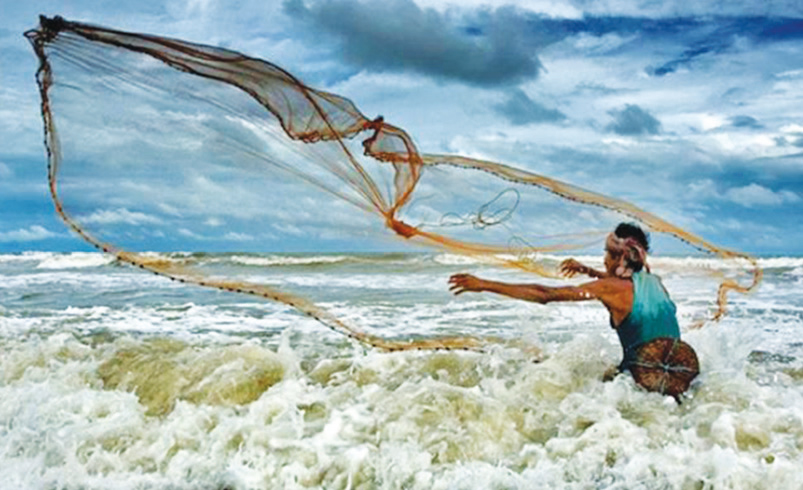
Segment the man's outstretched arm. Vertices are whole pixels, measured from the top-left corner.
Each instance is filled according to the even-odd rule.
[[[455,274],[449,279],[450,289],[456,296],[465,292],[491,292],[518,299],[544,304],[555,301],[581,301],[599,299],[598,281],[578,286],[552,287],[535,284],[512,284],[501,282],[481,279],[469,274]]]

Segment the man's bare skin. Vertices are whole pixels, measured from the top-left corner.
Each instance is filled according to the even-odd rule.
[[[513,284],[482,279],[470,274],[455,274],[449,278],[450,290],[456,295],[468,292],[491,292],[517,299],[544,304],[556,301],[579,301],[598,300],[609,310],[612,326],[615,328],[622,323],[632,310],[633,300],[633,280],[617,277],[614,273],[618,258],[610,250],[606,250],[605,261],[605,272],[596,270],[573,259],[567,259],[559,265],[559,272],[566,277],[572,277],[581,273],[597,280],[577,286],[550,287],[537,284]]]

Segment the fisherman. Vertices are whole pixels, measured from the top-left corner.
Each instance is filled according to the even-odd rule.
[[[586,275],[596,280],[577,286],[550,287],[536,284],[513,284],[482,279],[469,274],[455,274],[449,279],[450,289],[456,296],[465,292],[492,292],[510,297],[544,304],[556,301],[579,301],[598,300],[609,310],[610,324],[617,332],[623,351],[623,358],[616,370],[609,370],[605,377],[609,379],[619,372],[630,370],[639,357],[639,348],[656,339],[680,339],[680,335],[675,306],[658,276],[651,273],[646,261],[649,248],[648,236],[639,226],[629,223],[621,223],[608,235],[605,245],[604,271],[598,271],[573,259],[567,259],[560,264],[559,271],[563,276],[572,277],[578,274]]]

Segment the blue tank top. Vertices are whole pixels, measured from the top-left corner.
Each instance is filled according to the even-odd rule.
[[[633,290],[633,304],[631,312],[616,329],[623,351],[623,360],[619,368],[626,369],[634,359],[637,349],[641,344],[660,337],[680,338],[680,331],[676,316],[676,307],[670,298],[659,277],[643,270],[632,274]]]

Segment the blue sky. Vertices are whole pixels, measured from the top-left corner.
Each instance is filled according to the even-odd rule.
[[[803,5],[798,1],[703,2],[575,1],[490,2],[309,0],[223,2],[210,0],[151,2],[14,2],[3,0],[0,27],[0,252],[31,250],[86,250],[86,246],[59,222],[47,194],[42,128],[34,77],[37,61],[21,33],[37,24],[39,14],[61,15],[68,19],[222,46],[275,62],[313,86],[351,98],[369,118],[382,113],[386,120],[409,131],[422,152],[463,154],[508,163],[630,201],[716,243],[757,254],[803,254]],[[270,241],[222,226],[211,217],[208,223],[219,227],[216,241],[203,241],[190,231],[159,247],[179,250],[238,249],[273,251]],[[295,240],[283,241],[283,250],[360,249],[361,245],[296,234]],[[94,219],[148,223],[148,219],[120,207]]]

